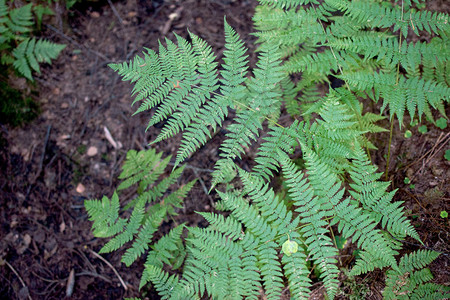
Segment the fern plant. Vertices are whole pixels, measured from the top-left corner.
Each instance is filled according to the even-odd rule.
[[[5,2],[7,0],[0,0],[0,44],[1,64],[6,65],[13,65],[14,69],[22,76],[33,81],[32,72],[35,71],[40,73],[39,63],[50,63],[53,59],[57,58],[59,54],[66,46],[48,41],[44,39],[39,39],[30,36],[34,26],[40,27],[43,14],[50,14],[51,10],[41,5],[35,6],[31,3],[17,8],[13,8]],[[34,20],[33,11],[35,12],[37,20],[36,25]]]
[[[333,299],[339,288],[339,252],[335,237],[337,233],[360,250],[352,265],[350,275],[355,276],[378,269],[387,270],[386,298],[397,295],[448,295],[442,286],[425,283],[431,279],[426,270],[410,273],[437,258],[438,253],[420,251],[398,258],[404,238],[410,237],[421,243],[419,235],[404,214],[402,203],[393,201],[395,191],[388,191],[390,183],[381,181],[367,154],[367,149],[375,149],[367,134],[385,131],[375,123],[384,117],[373,113],[364,113],[364,101],[383,100],[382,110],[388,109],[391,119],[397,117],[401,125],[406,110],[413,117],[431,116],[431,106],[443,112],[444,103],[449,101],[449,86],[445,72],[448,56],[439,54],[448,49],[448,15],[416,11],[408,1],[401,6],[389,2],[328,0],[322,2],[291,0],[261,0],[254,17],[259,55],[255,68],[249,69],[245,46],[236,31],[224,20],[225,45],[223,64],[219,65],[210,46],[195,34],[189,33],[191,42],[175,34],[176,43],[168,39],[159,43],[158,52],[149,49],[129,62],[110,64],[111,68],[133,84],[134,104],[138,103],[137,114],[151,111],[148,127],[164,121],[164,126],[152,144],[182,133],[182,140],[174,162],[176,168],[208,141],[219,128],[227,129],[226,139],[221,145],[210,188],[215,189],[219,197],[215,212],[197,212],[210,223],[207,228],[175,227],[170,245],[182,245],[175,264],[167,258],[153,259],[157,254],[150,251],[140,287],[150,282],[163,299],[200,299],[204,294],[214,299],[256,299],[263,294],[268,299],[279,299],[288,289],[291,299],[308,299],[312,283],[312,270],[316,270],[329,298]],[[87,207],[94,222],[94,232],[116,234],[116,225],[122,230],[126,223],[108,223],[103,216],[95,215],[90,205],[101,206],[100,202],[88,202]],[[108,242],[105,249],[114,251],[133,238],[144,219],[136,217],[132,224],[133,212],[129,223],[133,230],[125,238]],[[435,36],[430,43],[408,43],[405,38],[409,32],[419,34],[424,30]],[[256,150],[255,166],[244,170],[240,161],[249,147]],[[284,108],[295,118],[288,127],[278,124]],[[280,193],[271,186],[275,176],[283,181],[287,191]],[[345,85],[338,88],[326,87],[332,76],[342,79]],[[399,286],[398,278],[411,275],[407,286]],[[125,263],[130,263],[147,248],[141,247]],[[151,235],[145,241],[137,235],[134,244],[151,243]],[[139,197],[134,203],[141,211],[146,202]],[[166,266],[183,266],[177,275]],[[166,254],[170,246],[158,248],[158,243],[151,246]],[[299,157],[304,161],[304,167],[294,163]],[[128,184],[137,183],[137,179],[127,179]],[[124,172],[133,167],[126,162]],[[233,122],[224,127],[225,118]],[[119,200],[113,197],[116,208]],[[180,238],[184,229],[186,237]]]
[[[100,200],[89,200],[84,203],[89,216],[93,223],[93,234],[97,237],[112,237],[108,243],[101,249],[99,253],[108,253],[123,247],[126,243],[134,241],[122,256],[122,262],[129,266],[148,250],[146,264],[162,267],[163,264],[171,264],[174,270],[180,265],[186,252],[181,241],[181,236],[183,228],[183,223],[177,226],[151,246],[151,242],[160,225],[170,217],[176,215],[175,208],[180,207],[184,198],[195,183],[195,180],[170,193],[166,192],[182,174],[184,167],[177,168],[166,178],[160,179],[171,158],[161,159],[162,153],[158,153],[153,149],[138,152],[133,150],[129,151],[119,178],[124,179],[110,199],[105,196]],[[119,198],[117,191],[132,188],[136,191],[136,196],[125,206],[123,215],[132,208],[131,216],[122,217]],[[146,273],[144,272],[142,281],[146,282]]]

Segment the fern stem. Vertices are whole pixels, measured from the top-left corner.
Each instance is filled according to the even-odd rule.
[[[385,180],[388,181],[388,173],[390,162],[391,148],[392,136],[393,134],[394,120],[392,117],[391,119],[390,134],[389,138],[388,149],[388,153],[386,165],[385,176]]]

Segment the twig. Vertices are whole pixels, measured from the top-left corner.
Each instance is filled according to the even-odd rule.
[[[6,264],[18,278],[21,283],[23,287],[28,289],[28,288],[21,277],[18,273],[13,267],[13,266],[6,261],[5,262]],[[28,299],[32,300],[31,296],[28,293]]]
[[[58,34],[65,39],[74,44],[78,47],[83,48],[89,52],[90,52],[99,57],[109,62],[110,61],[112,61],[113,60],[109,58],[103,54],[94,50],[92,50],[85,46],[79,43],[72,38],[68,36],[56,28],[52,26],[47,24],[46,27],[52,30]]]
[[[121,25],[123,26],[123,21],[122,19],[118,13],[115,7],[111,1],[112,0],[108,0],[108,2],[113,12],[118,19]]]
[[[95,272],[91,272],[86,270],[84,270],[81,272],[74,275],[79,276],[91,276],[99,278],[109,283],[111,283],[113,282],[109,279]]]
[[[93,251],[94,250],[89,249],[90,252],[95,256],[101,260],[110,267],[118,278],[124,289],[126,291],[129,289],[117,271],[109,262],[100,255]]]

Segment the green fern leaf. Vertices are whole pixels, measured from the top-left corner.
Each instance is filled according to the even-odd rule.
[[[312,257],[316,262],[321,272],[328,295],[333,298],[337,291],[338,279],[337,281],[338,270],[336,265],[337,261],[334,257],[337,255],[337,251],[333,246],[331,239],[325,235],[327,231],[325,227],[328,223],[322,219],[331,214],[321,209],[322,206],[326,207],[327,205],[323,198],[316,196],[314,190],[311,186],[296,169],[295,165],[280,152],[280,160],[285,178],[289,189],[290,195],[294,201],[295,206],[299,207],[295,210],[299,212],[303,222],[308,224],[301,229],[308,250]]]
[[[44,62],[51,63],[51,60],[56,58],[59,54],[66,46],[53,43],[42,39],[37,41],[33,38],[31,39],[27,38],[18,45],[12,52],[15,59],[13,66],[24,76],[28,79],[32,80],[32,69],[40,73],[40,69],[38,63]]]
[[[5,23],[11,33],[18,34],[26,33],[30,32],[33,25],[33,17],[31,9],[32,9],[32,3],[28,4],[18,8],[12,9],[9,12],[9,18],[6,19]]]
[[[278,111],[281,103],[277,98],[281,95],[278,91],[277,86],[284,77],[284,74],[280,65],[280,55],[278,51],[278,47],[273,45],[261,47],[261,53],[257,67],[254,71],[254,77],[248,85],[249,89],[249,93],[244,106],[250,108],[238,112],[234,123],[227,128],[229,132],[226,139],[220,149],[223,152],[220,154],[221,158],[216,165],[216,169],[213,175],[213,186],[219,183],[221,179],[225,176],[223,172],[234,168],[229,163],[232,159],[239,158],[244,151],[244,147],[248,147],[251,143],[251,139],[255,140],[259,136],[258,132],[262,127],[262,122],[273,114]],[[225,168],[220,165],[227,164]]]

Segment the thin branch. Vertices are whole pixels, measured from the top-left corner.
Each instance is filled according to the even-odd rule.
[[[107,0],[114,14],[118,19],[121,25],[123,26],[123,20],[118,13],[116,9],[111,0]]]
[[[110,267],[118,278],[124,289],[126,292],[128,289],[128,288],[124,281],[121,277],[117,271],[112,265],[111,263],[110,263],[100,255],[93,251],[94,250],[89,249],[89,250],[93,255],[101,260]]]
[[[28,288],[19,274],[13,267],[13,266],[6,261],[5,262],[6,264],[18,278],[23,287],[28,289]],[[32,300],[31,296],[28,293],[28,299]]]

